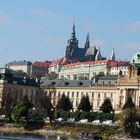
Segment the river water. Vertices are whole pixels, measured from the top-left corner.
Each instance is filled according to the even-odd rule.
[[[58,136],[60,135],[56,136],[47,136],[43,137],[45,136],[31,135],[13,135],[15,136],[9,135],[0,135],[0,140],[80,140],[80,138],[75,138],[63,136]]]

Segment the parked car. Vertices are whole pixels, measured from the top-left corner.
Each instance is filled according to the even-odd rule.
[[[87,123],[88,121],[88,119],[83,119],[79,120],[79,123]]]
[[[75,118],[71,118],[67,119],[67,122],[74,122],[75,120]]]
[[[65,120],[63,118],[59,118],[55,120],[59,122],[61,122]]]
[[[111,120],[105,120],[107,121],[103,121],[102,124],[105,125],[112,125],[113,123],[113,121]]]
[[[92,121],[92,124],[99,125],[101,124],[100,120],[96,120]]]

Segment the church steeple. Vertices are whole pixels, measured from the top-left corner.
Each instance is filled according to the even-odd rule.
[[[115,53],[114,48],[113,48],[110,58],[110,60],[115,60]]]
[[[86,51],[90,46],[90,36],[88,32],[86,39],[85,47]]]

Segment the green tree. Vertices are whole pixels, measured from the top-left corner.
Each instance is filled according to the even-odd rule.
[[[14,114],[14,118],[15,122],[18,122],[19,121],[21,117],[25,117],[26,122],[28,122],[29,114],[29,110],[32,106],[32,105],[29,101],[27,96],[24,96],[24,99],[19,102],[19,103],[15,108],[15,110],[13,114]]]
[[[137,110],[136,112],[135,104],[134,104],[131,96],[130,95],[127,99],[125,105],[124,103],[123,112],[123,118],[122,116],[123,120],[123,123],[125,132],[130,134],[131,136],[134,132],[136,127],[135,121],[136,123],[136,116]]]
[[[100,108],[100,110],[104,113],[109,113],[113,112],[113,108],[111,102],[109,98],[106,98],[102,104]]]
[[[2,99],[2,103],[1,101],[2,105],[2,109],[5,114],[6,118],[7,116],[10,122],[12,121],[12,114],[13,108],[14,108],[16,104],[16,100],[14,100],[14,99],[11,95],[10,93],[6,93],[8,94],[3,94]]]
[[[29,77],[29,75],[21,70],[17,70],[19,71],[14,71],[12,72],[14,77],[21,77],[21,78],[25,77]]]
[[[42,96],[39,96],[38,101],[39,108],[46,113],[46,114],[49,118],[50,119],[50,123],[52,123],[52,121],[54,118],[54,108],[51,102],[51,101],[50,97],[43,93],[42,92]]]
[[[128,96],[127,100],[123,107],[123,109],[125,109],[130,108],[130,109],[135,107],[135,104],[134,104],[131,96]]]
[[[47,74],[46,78],[49,80],[54,80],[58,78],[58,74],[54,73],[56,72],[52,72],[48,74]]]
[[[80,103],[78,107],[78,109],[86,112],[90,112],[91,108],[92,110],[92,105],[90,104],[89,97],[87,96],[83,96],[81,99]]]
[[[65,111],[70,111],[72,108],[72,104],[69,98],[70,97],[65,96],[65,95],[64,93],[58,102],[57,107],[55,108]]]

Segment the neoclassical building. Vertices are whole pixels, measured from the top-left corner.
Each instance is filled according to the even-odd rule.
[[[128,70],[128,75],[123,75],[122,71],[120,71],[118,76],[114,75],[107,75],[99,78],[99,80],[95,83],[94,81],[90,80],[46,80],[42,81],[41,87],[47,95],[51,97],[52,105],[56,106],[58,101],[63,94],[64,94],[69,97],[73,105],[74,112],[77,108],[83,95],[88,95],[90,100],[90,102],[92,105],[92,110],[95,111],[100,111],[100,107],[104,101],[105,98],[110,98],[113,107],[115,112],[118,113],[122,110],[122,108],[126,101],[128,96],[132,96],[134,102],[136,106],[136,107],[140,107],[140,51],[133,56],[133,57]]]

